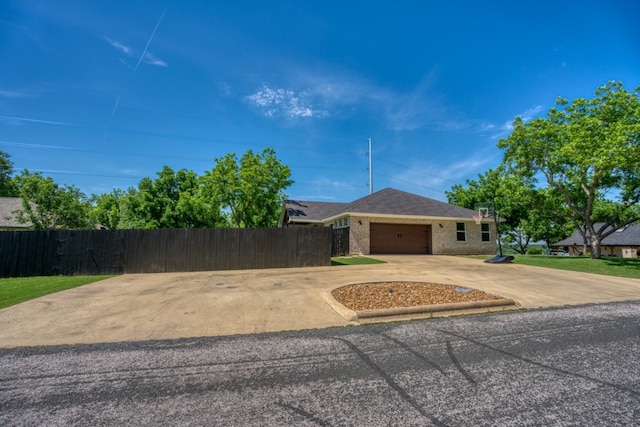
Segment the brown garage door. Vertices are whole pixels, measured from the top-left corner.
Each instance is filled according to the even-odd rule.
[[[431,254],[431,225],[413,225],[373,223],[370,226],[370,254]]]

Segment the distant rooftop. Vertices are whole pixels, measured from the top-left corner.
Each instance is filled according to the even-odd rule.
[[[22,209],[22,199],[14,197],[0,197],[0,229],[23,229],[27,228],[32,224],[28,223],[19,223],[14,212]]]

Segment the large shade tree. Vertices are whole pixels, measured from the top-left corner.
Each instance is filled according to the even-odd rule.
[[[60,185],[54,182],[52,178],[43,176],[41,173],[25,170],[18,175],[14,179],[22,199],[22,209],[17,212],[17,217],[20,222],[29,223],[32,229],[41,230],[64,229],[88,229],[94,227],[89,216],[90,204],[86,196],[76,186]]]
[[[567,220],[558,215],[560,202],[557,196],[545,189],[535,188],[533,179],[526,176],[516,176],[512,174],[507,174],[502,166],[479,175],[476,180],[467,180],[465,185],[455,184],[446,194],[449,203],[474,209],[479,205],[489,203],[493,205],[497,218],[500,222],[499,227],[503,243],[516,252],[524,254],[528,250],[530,242],[542,240],[547,242],[556,241],[565,237],[567,230]]]
[[[165,165],[155,179],[143,178],[139,183],[137,188],[131,188],[125,192],[121,190],[115,190],[110,194],[97,197],[94,211],[96,218],[105,221],[115,228],[142,228],[146,229],[167,228],[212,228],[221,226],[226,224],[216,199],[203,192],[204,188],[195,172],[185,169],[176,171]]]
[[[216,164],[214,168],[203,175],[203,183],[207,193],[217,200],[223,208],[228,209],[232,226],[249,228],[258,227],[273,227],[277,224],[285,196],[284,190],[294,182],[290,178],[291,172],[289,167],[281,163],[272,148],[266,148],[260,153],[255,153],[249,149],[239,160],[234,152],[216,159]]]
[[[498,147],[505,149],[504,164],[517,174],[535,179],[539,176],[544,177],[549,188],[560,194],[573,222],[580,227],[591,246],[591,256],[598,259],[601,255],[601,241],[616,230],[640,220],[637,205],[640,198],[640,87],[629,93],[620,82],[610,82],[604,86],[598,88],[593,99],[578,98],[571,101],[558,97],[555,107],[551,108],[546,118],[536,118],[528,123],[517,117],[513,123],[514,128],[510,136],[500,141]]]

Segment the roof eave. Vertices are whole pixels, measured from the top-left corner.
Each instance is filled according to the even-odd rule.
[[[472,221],[474,218],[466,217],[446,217],[442,216],[420,215],[406,215],[392,214],[374,213],[352,212],[344,212],[321,220],[321,222],[332,222],[343,217],[348,216],[376,217],[381,218],[389,218],[412,219],[426,219],[440,221],[450,221],[454,220],[459,221]],[[484,219],[490,222],[494,222],[493,218],[486,218]]]

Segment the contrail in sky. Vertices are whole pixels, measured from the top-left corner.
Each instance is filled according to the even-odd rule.
[[[156,24],[137,63],[132,72],[129,78],[130,81],[133,76],[143,60],[154,37],[156,32],[166,13],[166,9],[165,9]],[[113,108],[111,114],[110,120],[112,120],[116,112],[119,105],[120,99],[120,94],[118,94]]]
[[[54,121],[35,119],[30,118],[18,117],[0,115],[0,119],[10,120],[15,121],[19,121],[37,123],[48,124],[57,125],[68,126],[71,124],[67,123]]]
[[[113,108],[111,113],[111,117],[112,119],[118,107],[120,99],[120,94],[118,94]]]
[[[134,74],[143,60],[158,28],[165,15],[166,11],[166,8],[157,22],[155,27],[147,42],[147,43],[132,73],[132,75]]]

